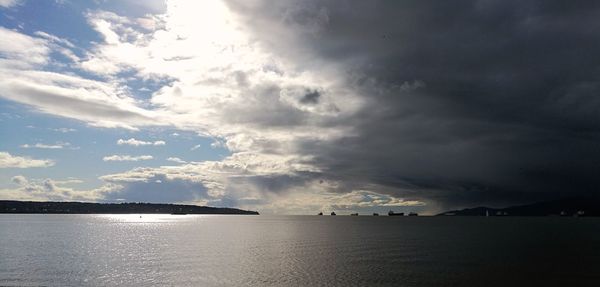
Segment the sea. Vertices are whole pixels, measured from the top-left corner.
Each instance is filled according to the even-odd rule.
[[[125,215],[65,215],[1,214],[0,219],[0,286],[600,286],[600,218],[528,217],[430,217],[320,216],[178,215],[129,214]]]

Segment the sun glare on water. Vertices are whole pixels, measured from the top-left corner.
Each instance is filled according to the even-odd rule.
[[[200,217],[207,216],[205,215],[182,215],[160,214],[101,214],[97,216],[103,219],[114,222],[123,223],[163,223],[185,221]]]

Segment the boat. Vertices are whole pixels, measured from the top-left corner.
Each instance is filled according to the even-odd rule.
[[[324,214],[321,212],[319,212],[318,215],[321,216]]]
[[[335,212],[330,212],[332,213],[329,215],[334,216],[337,214]]]
[[[410,216],[418,216],[418,213],[414,212],[411,212],[407,215]]]
[[[379,216],[379,213],[373,213],[373,216]]]
[[[402,212],[398,213],[394,213],[396,212],[390,210],[388,213],[388,216],[404,216],[404,213]]]
[[[357,216],[360,214],[356,213],[353,213],[349,215],[353,216]]]

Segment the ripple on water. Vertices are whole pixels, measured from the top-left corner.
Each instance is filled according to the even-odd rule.
[[[219,216],[117,215],[0,215],[0,285],[97,286],[336,286],[460,286],[484,283],[489,286],[512,286],[517,283],[546,282],[550,285],[569,282],[563,278],[577,278],[578,282],[600,283],[596,270],[600,267],[600,233],[595,232],[600,226],[599,220],[547,219],[543,218],[520,221],[490,219],[432,218],[315,217]],[[571,263],[566,266],[558,261],[556,265],[543,254],[552,254]],[[548,234],[552,234],[552,244],[540,244]]]

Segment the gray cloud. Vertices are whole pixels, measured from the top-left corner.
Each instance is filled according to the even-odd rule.
[[[597,147],[600,128],[600,108],[597,52],[600,47],[598,16],[600,5],[589,2],[530,1],[525,3],[514,1],[292,1],[264,2],[229,1],[229,8],[247,18],[255,37],[268,47],[309,67],[336,62],[349,88],[363,95],[367,103],[359,112],[343,121],[327,124],[352,128],[355,134],[330,142],[298,141],[298,153],[314,155],[313,163],[325,171],[321,176],[342,180],[348,188],[358,188],[375,184],[388,193],[409,198],[423,198],[449,206],[477,204],[501,204],[594,193],[600,181],[594,173],[600,163],[600,151]]]
[[[318,91],[307,91],[307,92],[300,100],[301,103],[306,104],[317,104],[321,95],[320,94]]]

